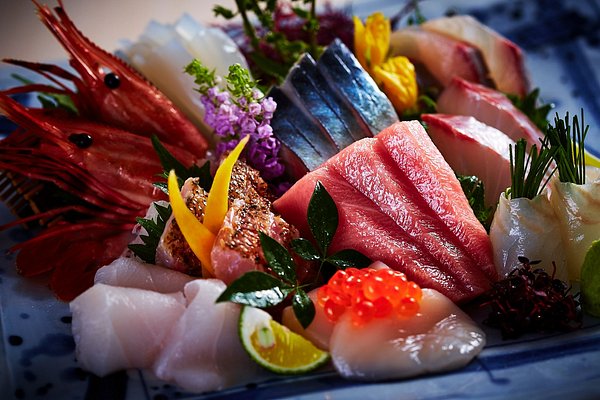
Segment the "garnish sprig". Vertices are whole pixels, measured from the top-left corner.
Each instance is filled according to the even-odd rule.
[[[259,308],[268,308],[282,303],[291,295],[292,308],[296,317],[303,327],[307,327],[314,319],[315,307],[306,291],[312,285],[302,285],[298,280],[296,272],[296,263],[291,253],[277,241],[260,231],[261,246],[268,265],[274,274],[257,271],[249,271],[230,284],[217,300],[217,302],[230,301],[238,304],[247,305]],[[342,250],[331,255],[326,254],[337,229],[338,223],[338,212],[334,201],[321,183],[317,182],[309,203],[307,214],[307,222],[317,244],[315,247],[309,240],[301,238],[293,240],[291,248],[303,260],[320,262],[320,272],[324,265],[329,264],[340,270],[350,267],[364,268],[370,264],[371,260],[357,251],[350,249]]]
[[[488,299],[482,304],[491,306],[491,311],[484,323],[492,327],[500,329],[504,339],[513,339],[527,333],[541,332],[570,331],[581,327],[582,319],[578,299],[569,293],[570,289],[565,283],[544,271],[543,269],[534,267],[541,261],[531,261],[525,257],[518,257],[522,266],[514,269],[506,278],[492,284],[492,289],[483,296]],[[555,272],[556,266],[553,262],[553,267]]]
[[[264,75],[274,79],[275,83],[281,83],[289,70],[302,54],[307,52],[317,59],[322,50],[317,41],[317,35],[319,28],[319,23],[316,13],[316,0],[289,0],[293,14],[305,21],[303,28],[307,34],[308,40],[289,40],[284,33],[280,32],[277,28],[275,16],[282,6],[276,0],[236,0],[237,11],[233,11],[222,6],[215,6],[213,10],[214,14],[229,20],[237,16],[241,17],[244,30],[252,48],[250,57]],[[252,13],[260,25],[255,26],[251,20]]]
[[[513,155],[513,146],[509,146],[510,152],[510,164],[511,186],[508,190],[511,199],[522,198],[532,199],[543,191],[553,171],[548,173],[552,163],[553,157],[557,150],[553,148],[548,147],[547,140],[543,140],[539,152],[536,144],[532,145],[527,154],[527,144],[524,139],[520,139],[515,143]]]
[[[554,156],[557,166],[559,180],[566,183],[585,184],[585,139],[589,129],[589,125],[585,125],[583,109],[581,109],[581,122],[575,114],[572,119],[572,126],[569,122],[569,115],[568,111],[563,119],[559,118],[558,113],[554,117],[554,126],[550,125],[547,128],[546,135],[550,148],[556,149]]]
[[[285,171],[284,165],[279,153],[281,145],[274,135],[270,124],[277,105],[271,97],[266,97],[257,86],[257,82],[252,79],[248,71],[238,64],[230,65],[228,74],[225,78],[226,90],[219,87],[220,78],[211,71],[198,60],[194,60],[184,69],[187,73],[193,76],[205,110],[204,120],[213,130],[218,141],[215,150],[215,156],[218,158],[232,150],[242,138],[249,135],[250,140],[244,154],[246,162],[261,173],[261,177],[270,183],[282,177]]]

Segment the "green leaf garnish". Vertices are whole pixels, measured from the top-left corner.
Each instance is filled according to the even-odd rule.
[[[259,232],[260,241],[263,252],[269,266],[281,279],[290,283],[295,283],[296,279],[296,266],[293,259],[288,250],[275,240],[262,232]]]
[[[576,184],[585,184],[585,147],[584,143],[590,125],[585,125],[583,109],[581,109],[581,124],[577,115],[573,116],[572,125],[569,122],[569,113],[567,112],[564,119],[559,118],[557,113],[554,119],[554,126],[550,125],[547,127],[546,136],[548,140],[550,148],[555,149],[554,158],[557,165],[558,174],[560,182],[568,182]]]
[[[326,262],[333,265],[339,269],[343,269],[352,267],[359,268],[364,268],[371,264],[372,261],[361,253],[355,250],[351,249],[346,249],[338,252],[326,258],[325,261]]]
[[[545,131],[548,125],[548,115],[553,106],[552,104],[545,104],[537,105],[541,103],[539,99],[539,88],[537,88],[522,98],[519,96],[511,94],[507,94],[507,96],[515,106],[521,111],[543,132]]]
[[[156,260],[155,261],[156,250],[167,221],[171,214],[171,209],[170,205],[163,206],[157,203],[153,203],[154,208],[157,210],[157,216],[156,220],[141,218],[137,218],[136,221],[147,231],[147,235],[139,235],[143,243],[128,244],[128,248],[135,253],[134,254],[147,263],[155,264]]]
[[[218,297],[217,302],[230,301],[239,304],[247,305],[259,308],[267,308],[281,303],[294,289],[294,288],[284,284],[278,279],[266,273],[259,271],[251,271],[246,273],[231,283],[223,293]]]
[[[600,317],[600,240],[597,240],[592,243],[586,254],[581,270],[581,299],[583,308],[585,312],[596,317]]]
[[[303,328],[307,328],[313,320],[316,312],[315,307],[312,301],[303,289],[298,289],[294,294],[292,300],[292,308],[296,317],[301,324]]]
[[[199,184],[207,193],[211,189],[213,178],[210,172],[210,164],[207,160],[201,168],[195,164],[189,167],[186,167],[180,162],[166,149],[154,134],[151,139],[154,148],[160,160],[163,172],[160,176],[166,180],[170,170],[174,170],[178,178],[180,188],[186,179],[191,178],[199,178]],[[153,183],[155,186],[160,188],[164,193],[168,194],[166,182]]]
[[[323,254],[326,254],[329,246],[337,229],[338,223],[338,211],[335,203],[329,194],[325,189],[321,182],[317,182],[310,200],[308,206],[307,216],[309,228],[315,239]]]
[[[264,256],[269,266],[277,276],[255,271],[248,272],[230,284],[226,291],[219,297],[218,301],[229,301],[261,308],[273,306],[283,302],[292,293],[292,306],[295,316],[305,329],[314,320],[315,310],[314,305],[306,293],[304,287],[297,282],[296,265],[292,256],[288,250],[278,242],[264,233],[260,232],[260,240]],[[371,262],[369,258],[354,250],[342,250],[334,254],[327,256],[326,251],[330,244],[338,225],[338,213],[335,203],[322,184],[318,182],[315,187],[308,206],[307,217],[311,230],[318,244],[318,248],[306,239],[300,238],[292,240],[291,246],[295,253],[305,260],[319,262],[319,269],[321,273],[325,264],[332,265],[338,268],[356,267],[361,268],[368,266]]]
[[[491,224],[491,218],[494,212],[494,207],[486,207],[485,202],[485,192],[484,183],[475,176],[461,176],[457,176],[463,191],[476,217],[482,224],[488,232]]]
[[[309,240],[302,238],[299,238],[292,240],[291,245],[293,251],[297,254],[303,259],[309,261],[315,261],[320,259],[321,255],[319,252]]]

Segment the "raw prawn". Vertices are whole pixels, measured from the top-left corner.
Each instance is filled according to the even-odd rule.
[[[0,169],[4,170],[3,183],[6,191],[21,187],[20,178],[35,186],[25,194],[35,209],[33,215],[8,225],[32,220],[65,218],[32,240],[16,245],[12,250],[20,250],[16,262],[18,270],[25,276],[33,276],[50,271],[55,272],[49,283],[60,299],[69,300],[91,285],[95,270],[118,256],[130,240],[135,217],[142,216],[150,203],[162,195],[151,183],[163,169],[149,139],[115,128],[75,118],[67,118],[45,114],[40,110],[26,108],[4,94],[0,94],[0,111],[20,127],[0,143]],[[63,199],[56,208],[46,203],[44,188],[57,188],[62,192],[79,199],[65,204]],[[170,151],[186,163],[192,163],[195,157],[186,151],[169,146]],[[38,262],[40,254],[44,255],[45,263]],[[73,221],[73,213],[78,216]]]
[[[70,54],[70,64],[78,73],[79,77],[57,66],[13,60],[3,60],[9,63],[25,67],[41,74],[61,87],[53,89],[43,85],[27,85],[12,90],[12,92],[33,92],[41,90],[70,95],[80,114],[86,118],[122,128],[143,136],[157,135],[162,143],[168,143],[188,149],[198,156],[203,156],[207,148],[207,141],[196,128],[168,98],[132,68],[114,56],[100,48],[84,36],[76,27],[63,9],[61,0],[53,13],[48,7],[33,0],[37,7],[39,16],[41,20]],[[76,92],[60,82],[57,78],[71,81],[75,87]]]

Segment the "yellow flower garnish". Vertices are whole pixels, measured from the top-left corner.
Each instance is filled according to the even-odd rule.
[[[385,63],[374,67],[373,74],[375,80],[386,94],[394,106],[398,110],[406,110],[415,106],[417,100],[418,90],[414,65],[405,56],[399,56],[387,60]]]
[[[171,204],[173,215],[186,241],[193,252],[201,262],[203,268],[209,275],[214,276],[214,272],[211,262],[211,252],[218,232],[222,225],[228,209],[229,199],[228,195],[232,169],[240,154],[250,137],[246,136],[235,147],[217,169],[204,212],[204,222],[200,222],[187,206],[180,193],[175,172],[171,169],[168,180],[169,200]]]
[[[389,49],[391,32],[391,25],[381,12],[376,12],[367,18],[365,26],[358,17],[354,17],[354,51],[357,58],[363,67],[374,79],[388,97],[396,109],[401,112],[414,107],[418,96],[418,90],[414,65],[405,57],[396,57],[386,60]]]
[[[380,12],[376,12],[367,18],[366,25],[363,25],[360,19],[356,17],[353,18],[355,30],[354,36],[355,52],[360,63],[367,71],[371,72],[373,67],[382,63],[386,58],[389,48],[391,32],[391,28],[389,20]]]

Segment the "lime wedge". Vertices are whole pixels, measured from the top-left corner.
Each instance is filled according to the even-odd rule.
[[[600,318],[600,240],[595,240],[587,252],[581,270],[581,292],[583,309],[589,314]]]
[[[281,374],[299,374],[313,370],[325,364],[329,359],[329,353],[318,348],[306,339],[273,320],[267,312],[253,307],[245,306],[240,314],[239,325],[239,332],[242,344],[250,356],[260,365],[270,371]]]

